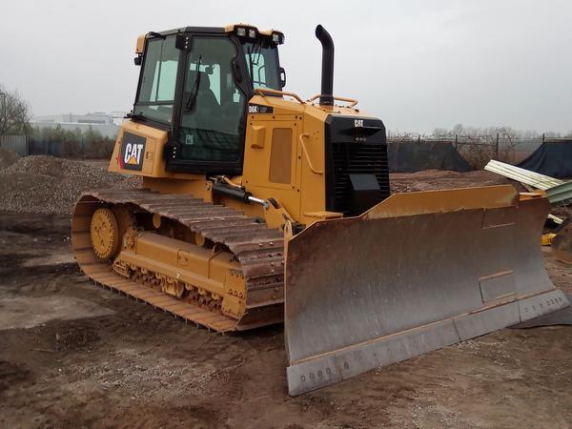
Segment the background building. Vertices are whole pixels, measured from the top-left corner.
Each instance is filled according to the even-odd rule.
[[[94,112],[81,115],[71,113],[65,114],[34,116],[30,122],[31,126],[42,128],[52,128],[58,125],[65,130],[72,130],[79,129],[83,132],[88,130],[91,127],[94,131],[98,131],[103,137],[115,138],[126,112],[112,112],[111,114],[102,112]]]

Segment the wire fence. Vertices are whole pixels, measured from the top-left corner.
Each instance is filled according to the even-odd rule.
[[[472,136],[460,135],[449,136],[444,138],[436,138],[419,136],[416,138],[391,136],[387,139],[389,143],[395,143],[409,141],[421,144],[436,143],[448,143],[455,147],[460,154],[475,168],[482,168],[492,159],[498,160],[510,164],[517,164],[526,158],[536,150],[546,140],[545,136],[534,138],[519,138],[497,135]]]
[[[11,150],[17,153],[21,156],[25,156],[29,154],[28,146],[27,143],[27,139],[25,135],[5,135],[0,137],[0,147]]]

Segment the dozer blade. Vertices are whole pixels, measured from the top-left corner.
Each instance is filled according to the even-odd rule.
[[[572,265],[572,222],[569,218],[561,227],[552,241],[551,246],[554,252],[556,258],[562,262]]]
[[[565,295],[552,284],[544,268],[539,243],[543,224],[549,209],[548,199],[540,197],[519,201],[519,194],[510,186],[490,187],[394,195],[359,217],[320,221],[313,224],[289,241],[287,250],[285,319],[286,343],[290,363],[287,373],[290,395],[297,395],[335,383],[374,368],[397,362],[545,314],[569,305]]]

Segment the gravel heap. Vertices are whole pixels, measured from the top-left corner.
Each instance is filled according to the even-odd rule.
[[[135,188],[140,186],[140,179],[136,177],[128,177],[107,172],[104,168],[96,167],[82,161],[74,161],[46,156],[31,156],[19,159],[8,167],[0,170],[0,210],[30,213],[51,214],[72,214],[75,203],[82,191],[100,188]]]
[[[8,167],[17,161],[20,157],[17,153],[11,150],[4,148],[0,147],[0,170],[4,169],[4,168]]]

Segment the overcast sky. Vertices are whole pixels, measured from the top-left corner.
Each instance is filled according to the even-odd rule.
[[[34,115],[124,110],[132,109],[139,69],[133,63],[135,42],[138,34],[187,26],[223,26],[231,23],[246,22],[263,29],[274,28],[285,32],[286,42],[281,48],[281,62],[287,73],[287,89],[307,98],[320,91],[321,47],[314,35],[314,27],[320,23],[332,34],[336,48],[334,91],[336,95],[357,98],[362,109],[381,118],[391,131],[432,132],[435,127],[508,125],[523,130],[566,132],[572,131],[572,32],[570,28],[572,0],[436,0],[318,1],[314,0],[250,1],[140,0],[136,1],[0,0],[0,84],[9,89],[17,89],[29,103]]]

